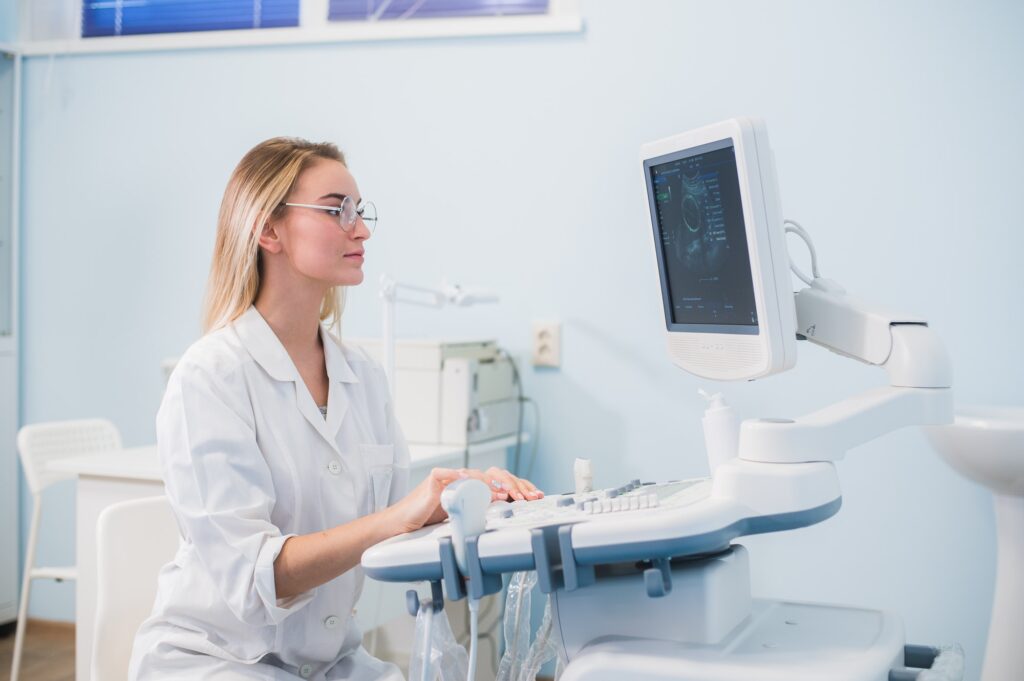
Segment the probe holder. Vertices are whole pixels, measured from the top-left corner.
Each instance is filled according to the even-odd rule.
[[[466,559],[468,575],[463,575],[457,566],[452,538],[450,536],[439,538],[438,543],[443,582],[449,600],[459,600],[468,596],[475,600],[500,591],[503,585],[500,574],[484,573],[480,561],[477,542],[479,536],[467,537],[466,542]]]

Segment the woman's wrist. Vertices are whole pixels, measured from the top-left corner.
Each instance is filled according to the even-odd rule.
[[[382,541],[404,533],[410,531],[402,516],[400,503],[389,506],[377,513],[379,526],[378,529]]]

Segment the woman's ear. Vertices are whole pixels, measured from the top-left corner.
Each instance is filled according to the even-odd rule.
[[[282,249],[282,243],[274,225],[269,222],[265,222],[262,227],[258,242],[260,248],[270,253],[279,253]]]

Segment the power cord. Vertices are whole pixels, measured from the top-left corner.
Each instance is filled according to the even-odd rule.
[[[517,403],[518,408],[517,419],[516,448],[514,453],[512,471],[515,476],[519,474],[523,428],[524,412],[523,406],[524,400],[523,386],[517,366],[511,354],[505,348],[499,348],[498,352],[508,360],[513,372],[513,380],[517,387],[518,396]]]
[[[811,258],[811,265],[813,278],[817,279],[821,277],[818,265],[816,250],[809,234],[800,224],[792,220],[784,219],[785,232],[795,234],[804,241],[809,251]],[[812,285],[812,279],[808,277],[791,261],[789,266],[796,276],[808,286]]]
[[[532,398],[527,397],[522,399],[522,403],[528,403],[533,407],[534,413],[534,436],[531,446],[530,461],[527,470],[526,479],[532,478],[532,473],[536,458],[541,432],[541,417],[538,403]]]

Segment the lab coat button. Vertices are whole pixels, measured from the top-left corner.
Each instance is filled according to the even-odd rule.
[[[333,629],[337,627],[340,621],[338,617],[333,615],[330,615],[324,619],[323,623],[326,629]]]
[[[299,668],[299,673],[302,678],[307,678],[312,675],[313,669],[312,665],[308,664],[304,664]]]
[[[333,475],[337,475],[341,472],[341,468],[340,464],[336,461],[331,461],[327,467],[328,471]]]

